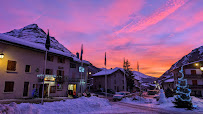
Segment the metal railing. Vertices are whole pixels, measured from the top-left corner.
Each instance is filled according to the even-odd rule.
[[[189,88],[192,89],[203,89],[203,85],[189,85]]]
[[[190,75],[186,74],[185,75],[184,77],[187,78],[203,78],[203,75],[199,74],[194,75],[190,74],[192,75],[188,74]]]

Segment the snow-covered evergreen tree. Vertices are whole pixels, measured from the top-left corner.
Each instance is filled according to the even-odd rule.
[[[183,67],[184,66],[182,66],[180,71],[179,71],[182,75],[182,77],[180,78],[178,78],[177,91],[176,89],[177,96],[176,94],[175,101],[172,103],[174,103],[176,107],[181,108],[185,108],[192,109],[193,107],[190,95],[191,91],[188,87],[187,84],[187,79],[182,79],[184,78]]]

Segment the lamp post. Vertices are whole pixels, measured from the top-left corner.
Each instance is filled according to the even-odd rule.
[[[0,53],[0,59],[3,59],[4,58],[4,54],[2,53]]]

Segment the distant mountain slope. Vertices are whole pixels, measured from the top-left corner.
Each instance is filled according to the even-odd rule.
[[[147,83],[155,81],[157,78],[149,76],[137,71],[133,71],[134,77],[135,79],[145,83]]]
[[[20,29],[15,29],[9,32],[3,33],[3,34],[15,37],[15,38],[24,39],[24,40],[32,42],[41,44],[45,44],[46,38],[46,33],[40,28],[39,28],[37,24],[31,24],[29,25],[24,27]],[[64,52],[71,54],[72,56],[76,56],[73,54],[66,48],[61,44],[53,37],[50,36],[51,46],[51,48],[53,48],[61,51]]]
[[[160,78],[161,79],[164,77],[171,75],[171,72],[170,71],[174,69],[182,66],[183,65],[193,62],[203,60],[203,46],[200,47],[193,50],[188,54],[182,57],[181,59],[171,66],[171,68],[164,73]]]

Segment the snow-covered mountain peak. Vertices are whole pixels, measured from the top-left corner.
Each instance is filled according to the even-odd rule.
[[[15,37],[16,38],[23,39],[27,41],[36,43],[41,44],[45,44],[46,40],[46,38],[47,34],[40,28],[39,27],[37,24],[32,24],[28,25],[20,29],[15,29],[9,32],[3,33],[3,34]],[[51,45],[51,49],[52,48],[59,50],[63,52],[69,53],[70,55],[75,56],[74,54],[73,54],[66,48],[61,44],[53,37],[50,36]]]

